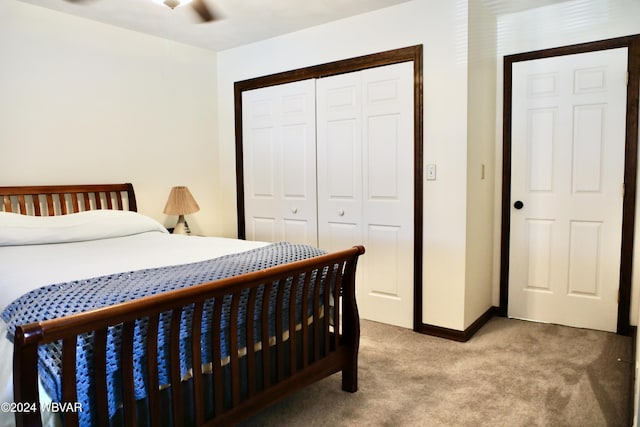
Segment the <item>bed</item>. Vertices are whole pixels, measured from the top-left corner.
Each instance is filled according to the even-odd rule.
[[[155,221],[138,213],[132,184],[101,185],[0,187],[0,280],[2,316],[0,358],[6,363],[2,351],[13,350],[12,385],[13,399],[4,399],[0,415],[10,415],[18,426],[38,426],[62,421],[66,425],[127,425],[231,425],[240,422],[290,393],[340,371],[343,391],[356,392],[359,337],[359,320],[355,296],[355,272],[358,258],[365,250],[359,246],[328,254],[306,245],[274,244],[217,238],[173,236]]]

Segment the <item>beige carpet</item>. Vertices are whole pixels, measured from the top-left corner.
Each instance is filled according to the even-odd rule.
[[[246,422],[244,426],[578,426],[629,426],[632,340],[615,334],[500,318],[493,318],[466,344],[415,333],[409,330],[367,321],[361,323],[362,332],[359,365],[359,392],[352,394],[340,390],[340,374],[334,375],[287,398]]]

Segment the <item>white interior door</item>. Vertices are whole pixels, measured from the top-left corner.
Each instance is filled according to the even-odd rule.
[[[413,130],[413,62],[407,62],[319,79],[317,83],[318,186],[319,246],[330,251],[363,243],[367,252],[359,261],[356,289],[361,318],[368,319],[409,328],[413,327]]]
[[[246,239],[272,242],[287,241],[294,243],[304,243],[317,246],[317,234],[315,124],[315,80],[307,80],[243,92],[243,137],[244,187]]]
[[[514,63],[512,90],[512,152],[510,254],[508,315],[512,317],[608,331],[616,331],[620,262],[624,170],[627,48],[622,48]]]

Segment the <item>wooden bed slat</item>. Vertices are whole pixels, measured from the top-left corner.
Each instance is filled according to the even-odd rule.
[[[289,372],[291,376],[297,371],[297,340],[296,325],[297,305],[295,302],[297,299],[298,281],[302,278],[297,274],[293,279],[291,285],[290,293],[289,316],[289,323],[288,327],[289,331],[289,352],[290,356]],[[305,316],[302,312],[300,317],[301,321],[301,328],[304,328]]]
[[[329,309],[330,305],[330,299],[331,291],[325,282],[323,295],[323,299],[324,315],[322,321],[323,321],[324,343],[324,353],[322,354],[327,354],[330,350],[330,345],[331,335],[327,333],[330,329],[331,310]],[[336,266],[334,265],[329,268],[327,276],[332,284],[335,282],[336,272]]]
[[[134,335],[135,321],[126,322],[122,325],[121,340],[121,369],[122,387],[124,422],[126,427],[136,427],[136,403],[134,389],[134,368],[133,364],[134,360],[133,354],[134,344]]]
[[[170,353],[170,362],[171,370],[170,374],[171,384],[171,396],[173,419],[174,425],[181,425],[183,418],[182,391],[180,386],[182,374],[180,370],[180,322],[182,314],[182,308],[178,307],[173,310],[171,314],[170,329],[170,341],[169,345]]]
[[[101,194],[100,192],[96,192],[95,191],[94,196],[96,203],[96,209],[102,209],[103,207],[102,201]]]
[[[80,208],[78,198],[78,193],[71,193],[71,197],[72,201],[73,212],[80,212]]]
[[[301,308],[303,315],[302,342],[302,369],[304,369],[308,366],[309,362],[309,339],[310,330],[308,325],[309,309],[309,303],[308,305],[310,290],[311,272],[306,272],[305,277],[302,293],[303,296],[302,301]]]
[[[53,195],[51,194],[46,194],[45,197],[47,204],[47,215],[52,216],[54,215],[54,206]]]
[[[192,333],[191,348],[193,360],[193,383],[194,409],[196,424],[199,425],[203,424],[205,420],[204,389],[202,378],[202,365],[201,336],[201,332],[203,316],[203,302],[195,303],[192,320]]]
[[[277,284],[277,291],[275,317],[275,321],[276,327],[275,332],[275,341],[277,374],[276,377],[278,382],[282,381],[285,377],[285,351],[283,341],[283,335],[282,331],[284,331],[283,322],[283,297],[286,284],[286,279],[281,279]]]
[[[247,376],[249,380],[248,383],[248,398],[253,397],[256,393],[256,384],[257,378],[255,365],[256,361],[255,331],[255,313],[257,298],[257,294],[258,288],[254,287],[249,290],[249,296],[247,304],[246,323],[246,339],[248,351],[247,354]]]
[[[123,202],[122,193],[118,192],[115,193],[117,205],[117,210],[123,210]]]
[[[223,373],[221,363],[221,352],[220,337],[223,332],[220,326],[222,323],[222,314],[223,298],[218,298],[213,301],[214,307],[213,306],[212,327],[212,370],[214,381],[214,411],[216,415],[222,413],[224,405],[223,382]]]
[[[113,202],[111,196],[111,192],[104,192],[107,203],[107,206],[109,210],[112,210],[113,208]]]
[[[238,406],[240,402],[240,376],[238,352],[240,348],[239,341],[238,315],[239,311],[240,299],[241,294],[237,292],[232,294],[231,306],[229,320],[230,332],[229,349],[231,384],[231,390],[232,406]]]
[[[62,194],[57,195],[60,211],[62,215],[66,215],[69,213],[67,207],[66,195],[64,193]]]
[[[34,213],[36,216],[40,216],[42,215],[40,198],[39,195],[32,195],[32,201],[34,208]]]
[[[313,289],[313,328],[314,332],[313,341],[313,357],[312,362],[319,361],[321,352],[320,346],[322,337],[320,328],[321,326],[320,305],[320,289],[322,277],[323,270],[319,270],[317,274]]]
[[[269,300],[271,299],[272,283],[266,283],[264,286],[264,291],[262,300],[261,315],[261,343],[263,382],[263,390],[268,388],[271,384],[270,365],[271,367],[270,356],[270,345],[269,322],[270,318],[269,311]]]
[[[65,338],[64,337],[62,345],[63,350],[62,357],[62,396],[63,402],[77,402],[76,377],[76,347],[77,337],[75,337]],[[66,426],[78,426],[79,421],[77,412],[71,411],[66,411],[64,414],[64,422]]]
[[[109,411],[107,391],[106,363],[107,341],[107,336],[106,329],[99,329],[95,331],[93,339],[93,353],[94,357],[93,361],[94,365],[94,379],[96,386],[96,408],[98,413],[107,414]],[[98,417],[98,427],[108,427],[109,424],[107,419],[103,417]]]
[[[159,320],[160,314],[148,317],[146,347],[146,357],[149,362],[147,365],[148,397],[148,411],[151,427],[158,427],[161,425],[160,412],[160,395],[158,373],[156,364],[150,361],[158,361],[158,343],[157,339],[159,326]]]
[[[26,214],[27,213],[25,200],[25,196],[23,195],[19,195],[18,197],[18,201],[20,208],[20,210],[21,212]]]

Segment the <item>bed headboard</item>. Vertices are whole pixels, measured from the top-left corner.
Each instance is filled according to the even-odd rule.
[[[44,216],[53,216],[98,209],[103,209],[137,211],[136,199],[132,184],[128,183],[121,184],[75,185],[41,186],[14,186],[0,187],[0,196],[3,202],[0,206],[0,211],[19,213],[27,215]]]

